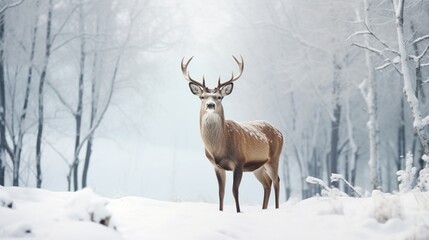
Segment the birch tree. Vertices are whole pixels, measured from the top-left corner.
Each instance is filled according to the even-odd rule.
[[[402,76],[404,83],[404,87],[403,92],[412,113],[413,123],[414,128],[420,140],[425,155],[429,157],[429,141],[427,132],[426,128],[429,124],[429,116],[423,117],[420,110],[418,98],[413,90],[412,85],[413,76],[411,73],[409,63],[408,51],[406,48],[406,39],[404,35],[404,8],[405,0],[393,0],[393,5],[395,13],[396,27],[396,31],[399,51]],[[421,54],[421,56],[425,55],[429,47],[429,43],[425,50]],[[425,168],[429,168],[429,162],[426,162]],[[416,41],[420,39],[414,40]]]
[[[33,77],[33,66],[35,65],[34,60],[35,56],[38,27],[39,13],[38,15],[39,5],[39,1],[37,0],[35,6],[35,10],[36,15],[33,28],[32,35],[31,47],[30,51],[29,64],[27,76],[27,81],[25,87],[25,92],[24,96],[23,105],[21,109],[20,117],[18,121],[18,135],[14,144],[13,163],[13,185],[18,187],[19,183],[19,174],[21,159],[22,150],[23,144],[23,140],[26,130],[26,123],[25,125],[26,120],[30,95],[31,84]]]
[[[377,86],[375,72],[375,67],[373,63],[372,57],[372,53],[366,49],[365,53],[365,57],[367,72],[367,78],[358,86],[361,92],[366,104],[369,117],[367,124],[369,139],[369,144],[370,154],[368,163],[372,189],[377,189],[381,187],[381,174],[379,158],[379,143],[378,136],[379,134],[377,118]],[[370,8],[367,0],[363,0],[364,14],[364,19],[365,25],[369,28],[368,24],[369,22],[369,10]],[[370,43],[369,35],[365,34],[364,37],[364,44],[368,46]],[[361,21],[360,17],[358,15],[358,21]]]
[[[6,24],[5,15],[8,10],[17,6],[23,3],[23,0],[19,0],[11,3],[9,3],[2,1],[0,4],[0,185],[5,186],[5,181],[6,159],[7,161],[6,152],[13,160],[13,151],[7,142],[6,135],[6,98],[6,87],[5,64],[5,58],[4,54],[5,46],[5,28]]]
[[[396,72],[400,74],[403,84],[403,92],[405,101],[407,102],[410,109],[413,121],[413,127],[418,137],[423,148],[424,154],[429,154],[429,142],[426,128],[429,123],[429,117],[423,117],[421,112],[417,96],[419,86],[414,90],[413,86],[417,71],[413,74],[411,69],[412,67],[411,61],[413,60],[420,66],[425,66],[421,62],[428,50],[429,44],[427,44],[424,50],[414,55],[410,54],[410,52],[407,48],[407,43],[408,39],[405,35],[404,24],[405,14],[404,16],[405,0],[394,0],[392,2],[393,6],[396,32],[394,34],[398,48],[397,50],[391,47],[388,43],[378,36],[379,35],[369,28],[367,22],[365,22],[366,31],[357,32],[353,35],[366,35],[371,36],[380,47],[375,47],[367,42],[364,45],[354,42],[353,45],[363,48],[373,53],[381,58],[385,63],[381,66],[377,67],[378,70],[382,70],[388,67],[392,67]],[[422,42],[429,37],[423,36],[410,41],[413,43],[411,44]]]
[[[53,9],[53,1],[49,0],[48,5],[48,10],[47,14],[48,16],[46,28],[45,47],[45,51],[43,64],[42,69],[40,76],[38,91],[38,119],[37,126],[36,149],[36,169],[37,173],[36,175],[37,187],[41,188],[42,182],[41,162],[42,156],[42,150],[41,152],[44,126],[44,95],[46,78],[47,78],[48,65],[51,54],[52,39],[51,36],[51,29]]]
[[[6,139],[6,110],[5,89],[5,85],[4,62],[4,43],[5,21],[5,10],[0,11],[0,185],[5,186],[5,179],[6,157],[7,144]]]

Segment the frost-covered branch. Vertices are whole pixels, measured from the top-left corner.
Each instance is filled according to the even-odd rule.
[[[410,55],[410,58],[414,60],[416,63],[420,63],[421,60],[425,55],[429,49],[429,43],[424,50],[417,56],[414,55]],[[421,64],[420,65],[421,67]]]
[[[337,196],[343,197],[347,197],[348,195],[337,188],[331,188],[326,185],[324,181],[318,178],[312,177],[313,176],[308,176],[305,181],[311,184],[320,185],[323,189],[322,193],[325,192],[327,196],[332,197],[339,197]]]
[[[386,51],[389,51],[398,55],[399,55],[399,52],[390,47],[387,43],[378,37],[370,28],[367,22],[367,17],[365,17],[364,20],[364,25],[367,30],[370,34],[374,38],[382,45],[386,48]]]
[[[362,197],[363,195],[349,182],[340,174],[337,174],[333,173],[330,178],[331,180],[331,182],[335,182],[340,180],[344,181],[344,183],[352,189],[358,196],[358,197]]]
[[[368,31],[358,31],[352,34],[348,37],[347,38],[346,40],[350,40],[351,39],[355,36],[370,34],[372,33]]]
[[[383,53],[381,53],[383,52],[370,46],[368,46],[362,45],[354,42],[350,45],[354,46],[358,46],[357,47],[365,49],[377,54],[377,55],[382,56],[384,57]]]
[[[410,191],[412,188],[412,184],[414,180],[417,169],[413,166],[413,155],[409,151],[406,156],[406,159],[405,168],[406,169],[397,171],[396,175],[398,175],[399,189],[399,191],[404,193]]]
[[[306,179],[306,183],[307,182],[311,184],[319,185],[324,189],[328,191],[330,191],[330,188],[326,185],[324,181],[318,178],[310,176],[309,175]]]
[[[353,42],[352,45],[353,46],[354,46],[368,50],[376,54],[380,57],[384,59],[387,63],[378,68],[384,69],[385,68],[388,66],[393,66],[396,71],[401,75],[402,75],[402,73],[400,69],[396,66],[396,63],[398,63],[397,58],[392,59],[388,57],[384,54],[384,51],[379,50],[370,46],[361,45],[361,44]]]
[[[418,38],[414,40],[411,44],[415,44],[425,40],[428,39],[429,39],[429,34],[427,35],[425,35]]]

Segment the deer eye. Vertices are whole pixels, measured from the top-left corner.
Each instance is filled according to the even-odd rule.
[[[204,98],[204,96],[200,96],[200,99],[203,100]]]
[[[222,100],[224,98],[220,96],[217,97],[218,100]]]

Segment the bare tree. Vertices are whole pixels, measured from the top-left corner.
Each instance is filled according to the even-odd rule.
[[[396,29],[399,52],[400,56],[401,70],[404,83],[404,94],[412,113],[413,121],[413,125],[416,132],[420,140],[425,155],[429,157],[429,140],[428,135],[426,131],[426,127],[429,126],[429,116],[423,117],[420,110],[419,106],[419,102],[416,94],[417,90],[413,91],[412,85],[412,81],[413,77],[410,71],[409,66],[409,62],[408,51],[406,48],[406,40],[404,34],[404,8],[405,0],[400,0],[396,1],[392,1],[394,6],[396,21]],[[419,56],[415,57],[420,60],[427,52],[429,48],[429,43],[423,52]],[[429,168],[429,162],[426,162],[425,168]],[[418,42],[422,38],[414,40],[414,42]]]
[[[380,168],[378,148],[379,148],[379,143],[378,136],[379,134],[377,118],[377,86],[375,73],[375,69],[370,51],[366,50],[365,53],[365,57],[367,72],[367,77],[359,86],[359,88],[365,101],[368,113],[369,119],[367,123],[369,142],[370,154],[368,163],[369,167],[369,172],[371,181],[372,189],[377,189],[381,187],[381,172]],[[368,29],[369,17],[369,6],[367,0],[363,0],[364,15],[364,19],[365,25]],[[369,46],[370,42],[368,34],[364,34],[364,44]],[[358,14],[358,21],[362,21],[360,16]]]
[[[341,115],[341,107],[340,98],[341,86],[339,77],[341,70],[341,66],[337,59],[336,60],[334,56],[333,66],[334,65],[333,83],[332,94],[334,99],[333,106],[333,119],[331,119],[331,136],[330,149],[331,149],[330,153],[328,173],[327,176],[330,176],[335,173],[338,173],[338,155],[339,135]],[[338,187],[338,182],[333,182],[334,187]]]
[[[5,14],[8,9],[18,6],[23,3],[23,0],[20,0],[9,4],[4,2],[0,4],[1,9],[0,10],[0,185],[5,186],[5,179],[6,157],[6,151],[12,159],[13,157],[13,152],[7,142],[6,137],[6,97],[5,99],[6,91],[6,78],[4,70],[5,68],[4,64],[5,34]]]
[[[36,150],[36,165],[37,173],[36,177],[37,181],[37,187],[41,187],[42,182],[41,163],[41,153],[44,124],[44,95],[46,78],[48,65],[51,54],[51,48],[52,44],[51,31],[52,18],[53,8],[53,1],[49,0],[48,7],[48,16],[46,28],[45,49],[44,60],[39,82],[38,95],[38,122],[37,127]]]
[[[8,147],[6,140],[6,110],[5,89],[5,85],[4,62],[4,42],[5,20],[5,11],[0,11],[0,185],[5,186],[5,178],[6,156],[6,151]]]

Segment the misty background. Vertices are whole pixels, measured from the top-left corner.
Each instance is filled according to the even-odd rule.
[[[4,29],[0,35],[2,46],[5,130],[2,138],[9,148],[0,153],[4,164],[4,185],[14,185],[36,187],[39,175],[42,188],[61,191],[76,190],[75,175],[78,189],[83,187],[82,179],[89,139],[92,139],[86,184],[105,196],[135,195],[170,201],[217,201],[217,185],[213,168],[204,155],[204,148],[199,132],[199,99],[192,94],[180,70],[180,60],[195,56],[188,68],[192,77],[201,81],[204,74],[208,87],[214,87],[219,76],[224,80],[239,69],[231,55],[243,57],[245,64],[243,76],[236,82],[233,93],[223,100],[226,118],[238,121],[267,120],[282,131],[285,141],[281,161],[281,200],[291,197],[306,198],[321,190],[304,182],[307,175],[327,180],[333,166],[354,184],[368,191],[372,190],[368,168],[370,149],[367,126],[369,111],[362,93],[366,91],[368,75],[368,63],[365,59],[366,50],[352,43],[369,44],[374,47],[385,48],[375,37],[366,40],[359,32],[364,31],[366,23],[389,47],[397,48],[395,19],[390,0],[372,3],[366,12],[362,1],[336,0],[219,1],[55,0],[3,0],[1,4],[1,22]],[[394,63],[389,66],[384,59],[372,53],[375,85],[380,188],[387,192],[397,190],[396,171],[403,168],[404,157],[407,151],[413,152],[415,165],[421,169],[422,149],[414,132],[410,110],[403,97],[401,76],[392,65],[399,65],[394,54],[388,55]],[[413,44],[413,39],[429,34],[429,3],[419,0],[407,1],[404,28],[409,37],[408,48],[421,54],[428,44],[428,38]],[[246,173],[241,183],[240,196],[242,202],[259,204],[262,200],[262,187],[251,173]],[[37,170],[36,152],[40,118],[39,103],[42,78],[45,83],[43,89],[43,135],[41,139],[40,176]],[[419,98],[422,114],[429,114],[426,97],[429,93],[427,85],[420,83]],[[428,78],[428,67],[422,66],[420,76],[423,81]],[[77,113],[81,113],[80,131],[77,131]],[[227,189],[231,189],[232,175],[227,175]],[[226,202],[232,202],[232,194],[226,193]],[[423,64],[429,61],[426,55],[421,58]],[[80,149],[76,154],[77,135]],[[46,43],[51,43],[49,55]]]

